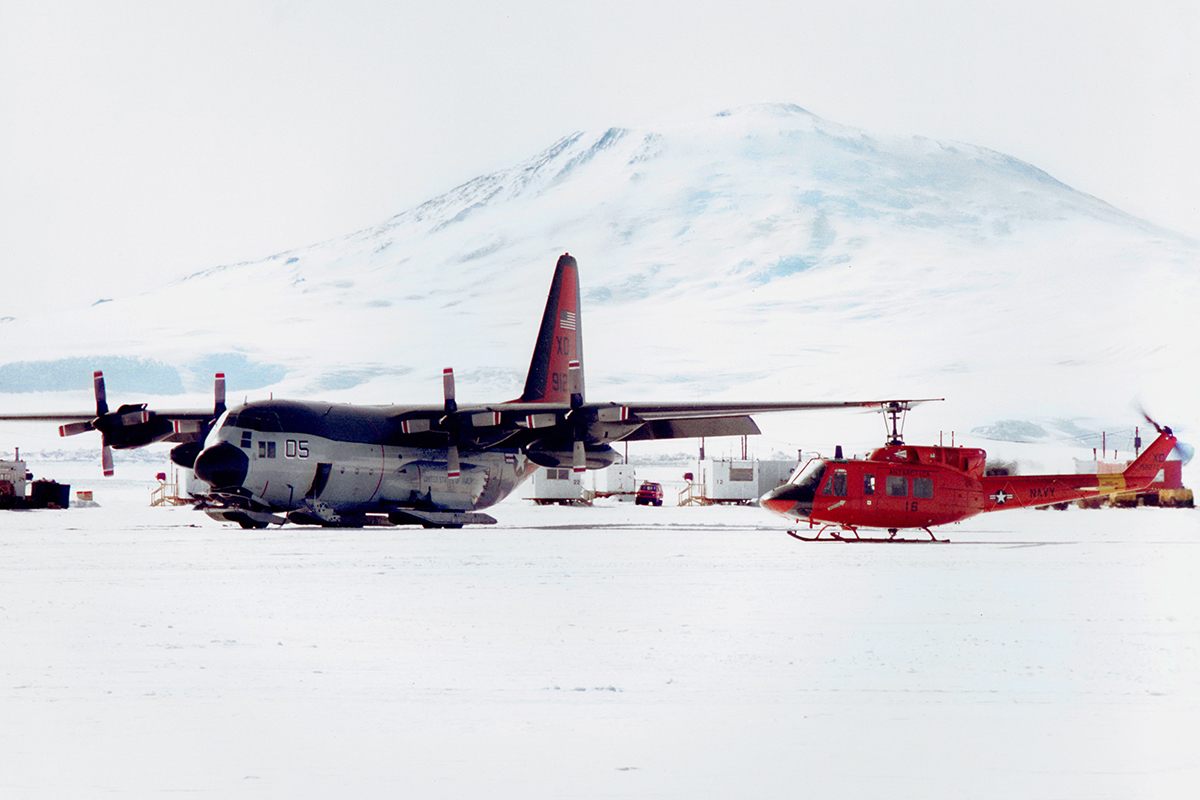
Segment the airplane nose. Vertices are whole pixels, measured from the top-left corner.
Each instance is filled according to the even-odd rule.
[[[227,442],[222,442],[204,450],[197,456],[194,467],[195,475],[215,488],[240,487],[246,478],[249,460],[247,455],[239,448]]]

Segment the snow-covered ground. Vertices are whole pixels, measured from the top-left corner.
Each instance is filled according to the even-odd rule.
[[[775,517],[757,508],[537,507],[514,497],[494,509],[499,526],[455,531],[282,529],[248,532],[218,524],[191,510],[148,508],[154,467],[121,464],[117,481],[89,480],[96,466],[62,463],[41,471],[94,492],[99,508],[5,514],[0,520],[0,674],[0,795],[7,798],[188,796],[270,798],[863,797],[1180,798],[1200,784],[1200,517],[1188,510],[1014,511],[940,529],[955,542],[947,545],[804,544],[785,536]]]

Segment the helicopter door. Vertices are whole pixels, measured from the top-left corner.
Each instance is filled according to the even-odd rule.
[[[842,497],[846,497],[848,493],[848,474],[846,470],[840,469],[835,469],[826,481],[822,494],[827,496]]]

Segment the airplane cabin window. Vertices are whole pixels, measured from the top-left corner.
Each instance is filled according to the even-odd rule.
[[[888,475],[886,481],[886,492],[888,496],[901,497],[907,496],[907,478],[903,476]]]

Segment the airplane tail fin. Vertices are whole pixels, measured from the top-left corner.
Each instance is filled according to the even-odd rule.
[[[564,253],[558,260],[524,390],[518,402],[569,402],[573,405],[582,405],[584,392],[579,283],[576,258]]]
[[[1120,475],[1124,480],[1126,490],[1140,490],[1150,485],[1164,467],[1164,463],[1177,441],[1169,428],[1163,428],[1159,435]]]

